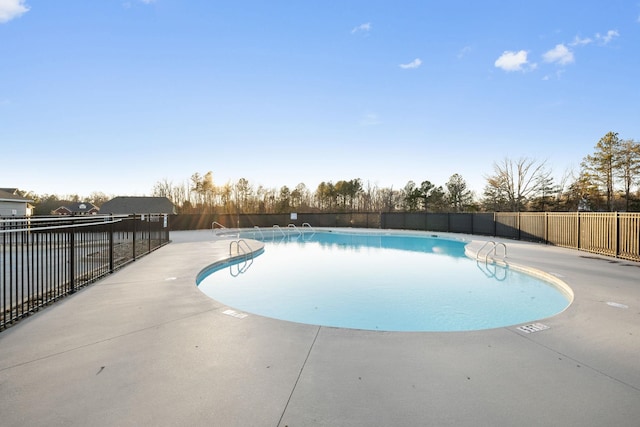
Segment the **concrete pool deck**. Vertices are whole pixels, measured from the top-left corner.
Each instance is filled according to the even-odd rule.
[[[562,279],[574,292],[575,300],[563,313],[538,322],[549,328],[527,334],[516,326],[473,332],[381,332],[331,328],[280,321],[249,314],[244,317],[202,294],[195,285],[195,277],[204,267],[228,255],[229,241],[214,241],[211,231],[171,232],[172,243],[0,333],[0,425],[5,426],[289,426],[640,426],[640,264],[551,246],[474,236],[470,249],[477,250],[487,239],[506,243],[509,263],[535,268]]]

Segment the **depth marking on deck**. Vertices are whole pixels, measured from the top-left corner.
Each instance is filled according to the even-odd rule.
[[[236,318],[243,319],[247,317],[249,315],[248,314],[236,311],[231,309],[228,309],[222,312],[225,314]]]
[[[549,329],[549,326],[545,325],[541,323],[532,323],[534,324],[524,325],[517,328],[517,329],[528,334],[529,333],[533,333]]]
[[[606,304],[612,307],[625,309],[630,308],[626,305],[621,303],[613,302],[607,302]]]

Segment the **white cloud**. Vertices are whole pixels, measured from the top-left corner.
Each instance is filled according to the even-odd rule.
[[[371,23],[366,23],[362,24],[353,28],[351,32],[353,34],[359,32],[368,32],[370,31],[372,27]]]
[[[380,124],[381,122],[378,115],[376,113],[370,112],[364,115],[360,120],[360,122],[359,122],[361,126],[374,126]]]
[[[560,80],[565,70],[563,69],[559,69],[554,73],[556,74],[548,74],[544,76],[542,80],[547,81],[552,79],[553,78],[557,80]]]
[[[521,50],[517,52],[511,51],[505,51],[494,63],[495,67],[500,68],[504,70],[509,72],[514,71],[524,71],[527,69],[526,66],[529,65],[529,68],[535,68],[535,64],[529,64],[527,59],[528,52],[524,50]]]
[[[603,35],[599,33],[594,34],[595,39],[590,37],[582,38],[576,35],[574,39],[568,46],[578,46],[587,45],[595,42],[596,41],[603,45],[608,43],[612,41],[615,37],[619,37],[619,34],[617,30],[610,30],[605,34]],[[638,18],[638,22],[640,22],[640,18]]]
[[[572,52],[563,44],[558,44],[552,49],[543,54],[543,58],[545,62],[553,63],[557,63],[561,65],[565,65],[574,62],[574,56]]]
[[[420,66],[422,63],[421,59],[417,58],[412,61],[412,62],[404,64],[399,64],[399,67],[405,69],[414,69],[420,67]]]
[[[575,36],[574,40],[570,43],[568,44],[571,46],[575,46],[586,45],[591,43],[594,41],[590,38],[580,38],[579,36]]]
[[[602,42],[602,44],[607,44],[614,39],[614,38],[619,36],[619,35],[618,31],[614,30],[609,30],[604,36],[599,33],[596,34],[596,39]]]
[[[29,11],[29,7],[25,4],[25,0],[0,0],[0,23],[4,23],[16,18]]]
[[[467,53],[471,52],[471,48],[470,46],[466,46],[460,50],[457,56],[460,59],[464,57]]]
[[[125,9],[130,9],[135,6],[134,5],[133,1],[123,1],[121,6]],[[136,3],[142,3],[146,5],[149,5],[157,2],[157,0],[136,0]]]

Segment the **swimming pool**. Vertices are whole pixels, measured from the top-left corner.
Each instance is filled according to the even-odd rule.
[[[358,329],[390,331],[467,331],[509,326],[550,317],[564,310],[570,303],[569,297],[552,283],[511,268],[470,259],[465,254],[466,241],[446,238],[423,233],[378,233],[336,230],[299,233],[263,233],[259,239],[265,241],[265,249],[251,260],[230,262],[211,266],[203,271],[197,279],[198,288],[208,296],[237,310],[278,319],[317,325]],[[252,238],[258,237],[252,232],[243,237]]]

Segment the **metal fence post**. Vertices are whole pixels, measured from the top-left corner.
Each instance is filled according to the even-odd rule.
[[[576,213],[576,234],[577,232],[576,239],[576,249],[580,249],[581,245],[581,241],[580,237],[581,233],[580,226],[580,213],[578,210]]]
[[[619,212],[615,212],[615,224],[613,248],[616,259],[620,255],[619,250],[620,245],[619,244],[619,238],[620,228],[619,224],[620,220],[620,216]]]
[[[497,214],[495,211],[493,214],[493,237],[496,237],[497,233]]]
[[[545,244],[549,245],[548,236],[548,230],[549,214],[550,213],[546,212],[544,214],[544,238]]]
[[[473,212],[472,212],[470,217],[471,219],[471,234],[474,235],[475,233],[475,229],[474,224],[475,226],[475,220],[476,214]]]
[[[132,219],[133,224],[132,241],[133,250],[132,259],[134,262],[136,259],[136,237],[137,229],[136,225],[137,219],[136,221],[137,216],[134,212]]]
[[[71,231],[69,236],[70,240],[70,253],[69,264],[70,286],[70,293],[75,293],[75,261],[76,263],[75,256],[75,229],[72,225],[69,230]]]
[[[114,242],[115,226],[113,216],[113,214],[110,215],[109,234],[109,239],[108,243],[109,247],[108,251],[109,263],[109,273],[113,273],[115,268],[114,251]]]

